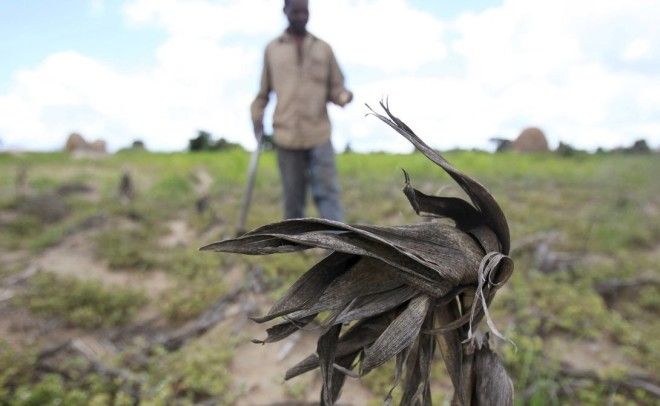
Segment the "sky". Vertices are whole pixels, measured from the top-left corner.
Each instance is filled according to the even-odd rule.
[[[373,117],[364,117],[368,107],[387,97],[393,112],[410,125],[420,137],[436,148],[493,148],[490,137],[514,138],[527,126],[541,127],[553,148],[561,141],[590,150],[628,145],[643,137],[654,147],[660,147],[660,23],[660,0],[441,0],[310,0],[310,31],[331,44],[356,99],[346,108],[330,106],[335,149],[342,150],[348,143],[354,151],[410,152],[408,143]],[[249,105],[256,93],[265,44],[286,28],[280,0],[41,0],[35,2],[0,0],[0,149],[61,150],[69,133],[78,132],[88,140],[103,139],[113,151],[141,139],[151,151],[182,150],[200,129],[253,149]],[[273,113],[273,99],[266,116]]]

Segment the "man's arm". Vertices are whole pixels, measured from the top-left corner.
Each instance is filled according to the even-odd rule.
[[[333,52],[330,49],[330,60],[329,83],[329,100],[334,103],[342,107],[351,102],[354,94],[344,87],[344,76],[340,68]]]
[[[264,55],[262,71],[259,90],[255,98],[250,107],[254,133],[255,136],[258,140],[263,134],[263,118],[265,109],[269,101],[269,95],[272,88],[268,61],[268,50],[265,50]]]

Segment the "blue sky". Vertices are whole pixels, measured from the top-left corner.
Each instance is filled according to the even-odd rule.
[[[0,90],[6,90],[10,83],[12,73],[21,69],[27,69],[36,65],[48,55],[59,51],[72,50],[112,64],[118,67],[129,67],[154,63],[154,53],[158,45],[167,39],[166,31],[156,27],[138,26],[127,21],[122,9],[123,1],[41,0],[37,3],[33,2],[10,0],[0,0],[0,39],[0,54],[10,56],[0,66]],[[457,1],[436,1],[414,0],[409,3],[414,7],[442,17],[451,18],[467,11],[478,11],[493,5],[501,4],[501,0]]]
[[[101,2],[62,0],[41,0],[36,2],[9,0],[0,0],[0,55],[7,55],[0,67],[0,90],[6,90],[11,81],[12,72],[22,69],[28,69],[37,65],[49,55],[61,51],[72,50],[106,62],[118,67],[129,67],[153,63],[154,51],[159,44],[167,39],[166,31],[155,27],[137,26],[128,22],[123,14],[121,1],[111,1]]]
[[[488,139],[494,136],[513,138],[528,124],[543,127],[553,146],[561,140],[585,148],[621,146],[643,137],[657,147],[660,143],[660,2],[649,0],[584,0],[580,2],[529,0],[428,1],[416,0],[312,0],[310,30],[332,44],[357,100],[344,110],[331,106],[335,144],[340,150],[348,142],[356,150],[408,151],[409,145],[364,116],[363,102],[373,104],[386,95],[397,113],[438,148],[467,147],[491,148]],[[70,132],[77,131],[90,139],[104,138],[113,150],[140,138],[157,151],[182,149],[199,128],[247,145],[253,145],[247,108],[254,95],[264,44],[284,27],[280,3],[275,0],[44,0],[37,2],[0,0],[0,135],[0,148],[59,149]]]

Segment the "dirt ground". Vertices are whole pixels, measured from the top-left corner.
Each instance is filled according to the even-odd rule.
[[[93,239],[98,230],[84,230],[68,236],[54,246],[37,255],[21,251],[0,253],[0,261],[5,268],[22,266],[27,269],[9,283],[13,285],[0,290],[0,336],[13,346],[42,346],[66,340],[78,340],[99,356],[108,358],[116,354],[116,349],[106,341],[107,331],[96,331],[92,332],[66,327],[61,321],[39,318],[23,308],[9,305],[9,299],[24,289],[27,281],[33,273],[46,272],[102,282],[104,286],[138,288],[144,291],[150,299],[150,304],[141,310],[133,323],[164,324],[163,317],[159,313],[158,298],[177,283],[164,272],[155,269],[148,272],[135,272],[129,269],[121,270],[110,269],[106,263],[95,257]],[[229,368],[237,398],[235,404],[240,406],[266,405],[281,402],[317,402],[320,391],[320,375],[318,371],[298,377],[288,382],[284,381],[285,370],[315,351],[318,333],[312,329],[298,332],[286,340],[266,346],[252,343],[249,339],[265,336],[265,327],[249,320],[247,315],[266,311],[273,302],[267,294],[250,292],[242,296],[225,311],[224,320],[198,340],[209,340],[219,335],[240,336]],[[180,246],[195,237],[195,232],[183,218],[168,222],[170,232],[159,239],[159,245],[164,248]],[[363,405],[373,398],[371,392],[358,380],[347,378],[341,397],[342,405]],[[247,283],[243,270],[237,267],[226,271],[224,280],[231,290]]]

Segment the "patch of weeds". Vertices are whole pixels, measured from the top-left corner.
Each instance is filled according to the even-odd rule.
[[[519,272],[513,274],[508,285],[494,305],[494,314],[498,316],[508,314],[514,316],[518,324],[517,329],[530,334],[548,334],[558,331],[570,333],[576,337],[591,338],[601,337],[605,332],[615,336],[627,326],[625,320],[608,310],[602,299],[593,289],[589,281],[570,279],[568,274],[546,275],[533,271],[525,273]]]
[[[54,374],[46,374],[35,382],[26,383],[17,387],[7,404],[14,406],[57,406],[61,405],[82,406],[104,406],[113,404],[111,398],[119,399],[111,393],[117,390],[111,383],[101,383],[103,379],[94,374],[85,375],[78,381],[65,382],[61,376]],[[114,404],[122,404],[115,402]]]
[[[190,201],[193,194],[192,185],[190,180],[187,176],[183,176],[178,174],[171,174],[162,178],[150,188],[149,195],[152,200],[166,206],[173,206],[178,207],[185,204]]]
[[[164,313],[171,321],[181,321],[196,317],[228,291],[222,274],[220,258],[218,255],[205,255],[196,251],[175,252],[166,263],[166,267],[171,275],[178,279],[176,286],[163,293]]]
[[[543,343],[540,337],[532,335],[518,334],[512,332],[509,337],[516,343],[516,347],[509,345],[504,345],[502,351],[504,364],[514,383],[516,393],[520,394],[524,393],[526,398],[519,400],[524,404],[544,404],[538,402],[545,399],[551,404],[557,404],[557,393],[559,388],[556,382],[556,372],[558,365],[554,365],[543,355]]]
[[[98,212],[98,207],[86,202],[74,205],[72,209],[66,209],[66,215],[54,221],[48,221],[48,216],[42,212],[39,206],[44,206],[46,211],[58,211],[50,206],[47,200],[42,200],[36,203],[32,202],[32,208],[19,207],[19,214],[8,226],[4,241],[10,241],[13,248],[20,247],[28,248],[34,252],[40,252],[47,248],[56,244],[85,221]]]
[[[62,277],[46,272],[42,272],[33,277],[29,287],[20,299],[33,313],[45,316],[54,316],[65,320],[69,325],[86,328],[95,328],[119,325],[127,323],[148,300],[143,292],[133,289],[113,287],[109,288],[104,287],[101,282],[90,280],[80,280],[74,277]]]
[[[639,302],[639,306],[647,311],[652,314],[656,315],[660,313],[660,288],[657,286],[646,286],[641,288],[638,292]]]
[[[18,273],[25,269],[16,265],[10,266],[6,266],[0,265],[0,281],[1,281],[5,278]]]
[[[107,260],[110,268],[115,269],[132,269],[142,271],[150,270],[158,263],[152,250],[153,242],[153,237],[143,229],[126,230],[118,229],[113,229],[100,233],[96,239],[96,253],[100,259]]]
[[[2,227],[2,235],[0,238],[0,244],[8,249],[31,248],[36,251],[49,245],[45,242],[51,242],[61,236],[64,227],[62,223],[46,224],[35,215],[27,214],[20,214]]]
[[[30,182],[30,186],[36,190],[42,192],[55,189],[59,184],[58,180],[51,177],[40,176],[33,178]]]
[[[542,338],[557,332],[567,333],[571,336],[590,340],[603,339],[613,341],[631,361],[636,361],[640,366],[657,364],[657,335],[654,331],[654,320],[649,320],[648,326],[639,326],[629,317],[624,318],[618,312],[607,309],[602,299],[592,288],[593,276],[585,272],[577,272],[572,276],[567,274],[545,275],[532,272],[526,274],[519,272],[513,274],[509,285],[494,304],[494,319],[501,319],[506,314],[514,316],[516,325],[506,333],[518,346],[517,352],[508,346],[504,346],[507,369],[513,378],[517,394],[525,394],[526,398],[522,400],[523,404],[563,404],[568,397],[579,404],[603,404],[607,399],[595,383],[582,387],[583,395],[578,396],[562,392],[565,386],[558,377],[558,367],[551,360],[555,354],[543,354]],[[631,312],[647,299],[653,307],[652,289],[643,289],[635,303],[629,303]]]
[[[80,224],[80,219],[76,217],[61,223],[49,225],[45,227],[39,234],[30,239],[29,246],[32,252],[38,253],[61,242],[66,236],[70,235],[72,231]]]
[[[29,239],[39,234],[44,224],[35,216],[24,214],[18,216],[6,226],[6,231],[17,244],[20,244],[21,240]]]
[[[30,240],[30,248],[32,251],[37,253],[42,251],[45,249],[55,245],[67,236],[70,226],[63,224],[59,224],[51,226],[45,228],[42,233],[41,233],[34,238]]]
[[[657,398],[642,390],[631,391],[621,387],[615,388],[611,385],[598,382],[585,381],[578,384],[574,383],[570,386],[571,392],[562,397],[565,405],[569,399],[571,404],[575,404],[591,406],[599,406],[604,404],[617,406],[648,405],[653,405],[657,404]]]
[[[2,191],[6,193],[0,193],[0,210],[17,210],[24,199],[20,196],[16,195],[13,190],[11,192],[7,191]]]
[[[71,381],[65,382],[59,375],[51,374],[41,375],[35,370],[36,356],[37,352],[31,348],[20,351],[15,350],[7,343],[0,340],[0,405],[22,405],[26,406],[57,405],[109,405],[112,398],[111,392],[116,390],[113,385],[97,375],[81,371]]]
[[[44,377],[34,384],[27,384],[17,388],[10,404],[14,406],[33,406],[40,405],[51,406],[64,405],[79,406],[87,405],[89,398],[85,391],[78,389],[70,389],[66,387],[63,379],[60,375],[49,374]]]
[[[48,248],[58,244],[65,238],[70,235],[79,231],[88,230],[99,226],[103,224],[105,220],[105,215],[100,213],[97,207],[81,207],[80,209],[74,210],[72,215],[68,218],[59,223],[51,224],[44,227],[39,233],[29,240],[29,247],[32,252],[37,253],[41,252]]]
[[[32,377],[32,370],[35,359],[35,354],[30,351],[26,351],[20,352],[15,350],[6,342],[0,338],[0,404],[7,404],[12,394],[12,388],[23,384],[30,381]]]
[[[143,395],[143,399],[149,404],[195,404],[205,401],[209,401],[213,404],[231,404],[236,397],[233,391],[232,378],[228,368],[233,356],[236,342],[226,337],[222,337],[211,341],[197,341],[188,345],[178,352],[160,355],[151,367],[149,387]]]
[[[655,222],[651,221],[643,214],[640,206],[632,203],[628,203],[624,206],[605,206],[601,209],[603,212],[599,221],[593,224],[592,239],[594,249],[610,252],[620,250],[645,248],[652,249],[660,236],[660,226]]]

